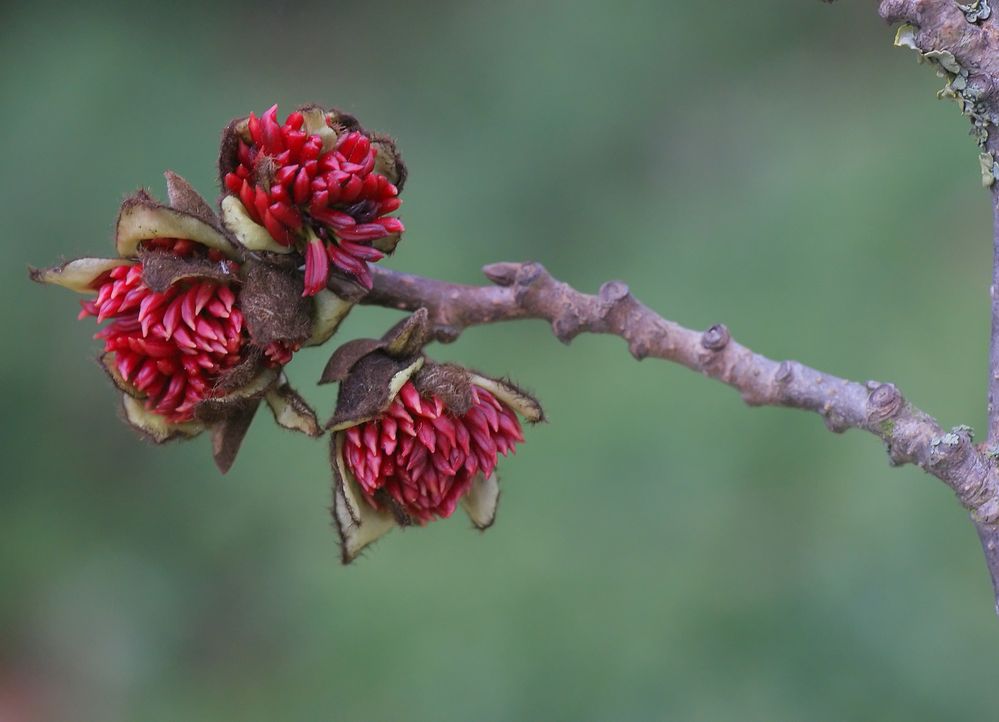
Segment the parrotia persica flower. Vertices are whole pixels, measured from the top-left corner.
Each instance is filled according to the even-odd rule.
[[[185,180],[167,171],[168,205],[140,190],[122,203],[116,223],[116,255],[111,258],[84,257],[29,272],[36,282],[60,285],[84,295],[78,318],[97,322],[101,366],[120,392],[124,420],[156,444],[211,432],[213,457],[224,474],[231,466],[260,404],[267,403],[279,425],[317,438],[324,433],[313,411],[290,385],[282,369],[301,348],[325,343],[373,281],[369,266],[394,250],[404,229],[397,217],[406,170],[391,138],[366,132],[352,116],[314,106],[301,107],[279,123],[277,107],[230,122],[223,134],[219,165],[223,193],[217,214]],[[346,563],[395,526],[421,526],[452,515],[460,505],[480,531],[493,524],[500,492],[496,470],[500,459],[524,441],[521,419],[534,423],[544,419],[539,401],[507,380],[495,379],[453,364],[432,362],[422,352],[431,335],[427,309],[420,309],[378,339],[358,339],[342,345],[330,358],[319,383],[340,382],[336,411],[327,424],[334,481],[332,510]]]
[[[452,364],[439,364],[426,359],[420,351],[427,338],[427,314],[423,308],[380,339],[359,339],[340,346],[328,363],[320,383],[341,381],[335,414],[326,427],[331,430],[331,460],[334,478],[333,514],[341,537],[343,563],[349,563],[368,545],[396,526],[423,525],[436,519],[450,517],[460,503],[476,527],[483,531],[493,523],[500,489],[495,471],[499,456],[509,454],[524,440],[517,414],[532,424],[544,418],[538,401],[508,381],[490,378]]]
[[[220,157],[220,174],[224,195],[221,205],[224,223],[247,249],[283,254],[298,253],[304,257],[304,294],[313,296],[326,286],[332,268],[339,270],[368,290],[373,285],[368,265],[393,251],[404,228],[400,219],[388,216],[402,204],[398,196],[407,174],[391,138],[367,133],[352,116],[314,106],[301,107],[279,123],[276,104],[259,117],[253,114],[231,122],[224,132]]]
[[[298,271],[244,257],[204,200],[179,175],[166,173],[170,205],[162,205],[141,190],[122,204],[116,226],[117,258],[79,258],[48,269],[32,269],[33,280],[60,285],[87,295],[79,315],[105,324],[96,335],[105,346],[99,361],[122,394],[124,418],[135,428],[158,443],[191,437],[211,428],[215,460],[224,473],[231,466],[247,428],[262,400],[266,401],[279,424],[317,437],[321,432],[314,413],[289,385],[281,369],[301,346],[321,343],[328,339],[351,306],[327,290],[310,299],[302,297],[302,282]]]

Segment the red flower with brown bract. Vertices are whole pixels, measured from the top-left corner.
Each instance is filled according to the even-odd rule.
[[[426,309],[419,310],[380,339],[358,339],[344,344],[331,356],[320,383],[341,382],[335,413],[327,426],[331,431],[331,459],[334,475],[334,517],[341,536],[343,561],[348,564],[368,545],[396,526],[424,525],[435,519],[450,517],[460,504],[478,529],[487,529],[493,522],[500,492],[496,470],[499,456],[509,454],[524,440],[517,414],[533,424],[544,416],[538,401],[508,381],[488,377],[455,365],[431,362],[422,355],[422,346],[429,337]]]
[[[301,345],[321,343],[328,339],[351,306],[328,291],[309,299],[301,298],[301,279],[293,269],[285,271],[245,258],[201,197],[178,175],[167,173],[171,205],[161,205],[142,190],[123,202],[116,227],[117,258],[80,258],[48,269],[32,269],[33,280],[60,285],[92,297],[81,301],[80,319],[90,317],[107,324],[95,335],[104,345],[101,363],[121,392],[125,418],[131,425],[156,442],[193,436],[211,428],[215,460],[224,472],[229,467],[257,407],[265,399],[280,424],[317,437],[320,431],[314,414],[289,385],[280,369]]]
[[[245,339],[241,311],[232,307],[235,297],[227,286],[206,281],[195,284],[174,284],[165,293],[156,293],[142,283],[142,263],[117,267],[108,273],[106,279],[96,284],[97,299],[83,302],[80,317],[96,316],[98,322],[115,319],[95,336],[104,340],[104,350],[114,356],[114,364],[123,379],[146,396],[146,407],[176,423],[191,420],[195,406],[210,395],[213,380],[221,372],[237,366]]]
[[[225,191],[232,194],[223,200],[223,216],[241,242],[251,248],[278,252],[296,250],[304,255],[306,295],[313,295],[325,287],[332,265],[370,290],[372,282],[368,262],[376,262],[392,251],[405,227],[398,218],[387,216],[402,205],[397,193],[406,173],[390,139],[365,133],[352,117],[311,106],[289,114],[283,124],[278,122],[276,104],[258,118],[255,114],[233,122],[224,133],[220,175]],[[247,227],[247,221],[261,227],[277,247],[268,248],[260,233]]]
[[[114,267],[91,284],[97,295],[95,299],[81,301],[80,318],[95,316],[98,323],[114,319],[94,337],[104,340],[104,351],[112,355],[114,365],[122,379],[144,395],[146,408],[176,423],[193,420],[197,404],[217,394],[217,383],[221,374],[242,363],[249,340],[242,312],[236,305],[236,295],[227,283],[210,280],[179,280],[160,293],[143,283],[143,262]],[[238,267],[216,249],[208,249],[183,239],[154,238],[142,243],[141,250],[172,254],[180,258],[207,258],[231,275]],[[292,354],[291,345],[275,340],[263,350],[267,365],[274,367],[288,362]]]

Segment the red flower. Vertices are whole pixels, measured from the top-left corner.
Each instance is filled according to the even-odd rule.
[[[320,430],[314,414],[289,385],[280,369],[301,345],[322,343],[330,336],[351,306],[327,290],[312,299],[301,299],[301,279],[244,258],[202,198],[178,175],[167,173],[172,206],[161,205],[142,191],[123,202],[116,227],[117,258],[80,258],[55,267],[30,271],[34,280],[63,286],[92,297],[81,302],[80,318],[91,317],[108,324],[95,335],[105,343],[100,362],[121,392],[125,418],[134,428],[159,443],[212,430],[214,458],[223,471],[228,469],[258,405],[266,399],[280,425],[318,437]]]
[[[104,350],[113,356],[113,362],[122,379],[144,395],[146,407],[175,423],[192,420],[195,406],[209,395],[214,377],[238,364],[244,340],[242,313],[232,307],[235,297],[228,287],[204,281],[197,284],[173,285],[164,293],[156,293],[142,283],[142,263],[115,267],[95,284],[97,299],[83,302],[80,317],[96,316],[99,323],[109,318],[115,320],[95,336],[105,340]]]
[[[482,387],[473,384],[470,389],[472,406],[460,417],[449,411],[440,397],[421,395],[411,381],[406,382],[388,409],[378,418],[347,429],[343,452],[349,468],[359,483],[366,499],[376,510],[385,508],[382,491],[413,520],[422,525],[438,517],[450,517],[461,498],[467,493],[476,474],[492,477],[499,455],[513,452],[516,444],[524,440],[515,412]]]
[[[143,282],[143,262],[135,262],[116,267],[98,277],[91,285],[97,293],[96,299],[81,301],[80,319],[93,315],[99,322],[114,320],[94,336],[104,340],[104,349],[122,380],[144,396],[145,408],[163,416],[172,423],[191,421],[198,404],[216,395],[220,376],[243,362],[249,338],[242,312],[236,304],[236,296],[228,283],[204,279],[181,279],[171,284],[162,292],[156,292]],[[217,263],[229,274],[235,273],[236,264],[226,260],[220,251],[203,247],[181,239],[154,238],[144,243],[143,248],[190,258],[205,258]],[[275,340],[263,350],[267,365],[273,367],[286,364],[293,354],[292,345]]]
[[[389,139],[368,136],[351,118],[312,107],[291,113],[282,125],[278,122],[276,104],[258,118],[255,114],[229,125],[223,140],[222,179],[225,190],[232,194],[223,201],[224,216],[241,241],[251,246],[260,242],[259,233],[246,228],[247,221],[262,227],[280,250],[299,250],[305,257],[305,295],[312,295],[325,288],[331,265],[355,279],[366,288],[372,288],[368,262],[377,262],[392,250],[404,228],[400,219],[386,216],[401,206],[396,183],[404,180],[404,171]],[[233,206],[238,201],[243,212]]]
[[[380,339],[360,339],[346,343],[333,353],[320,382],[340,381],[336,411],[327,426],[331,431],[331,460],[334,476],[334,518],[341,536],[343,563],[349,563],[368,545],[396,526],[424,525],[437,518],[450,517],[460,503],[478,529],[487,529],[494,521],[500,488],[495,471],[499,455],[510,454],[523,439],[518,414],[532,424],[544,418],[538,401],[508,381],[489,378],[454,365],[430,362],[420,352],[427,339],[427,314],[423,308]]]

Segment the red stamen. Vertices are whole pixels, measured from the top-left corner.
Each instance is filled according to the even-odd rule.
[[[313,296],[325,287],[329,272],[329,260],[324,242],[317,238],[313,238],[306,244],[305,255],[305,267],[303,296]]]

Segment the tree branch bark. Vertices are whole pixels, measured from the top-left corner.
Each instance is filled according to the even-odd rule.
[[[993,260],[992,283],[990,287],[991,307],[991,332],[989,370],[990,375],[988,389],[988,412],[989,430],[987,440],[989,448],[996,448],[999,444],[999,193],[993,193],[993,215],[994,219],[993,246]]]
[[[993,208],[993,261],[992,282],[990,287],[991,307],[991,328],[988,393],[988,404],[987,408],[989,428],[986,445],[987,453],[994,455],[999,448],[999,181],[993,184],[992,202]],[[996,599],[996,612],[999,616],[999,523],[988,523],[975,519],[975,523],[989,567]]]
[[[894,384],[873,382],[859,383],[827,374],[791,360],[776,361],[756,353],[732,339],[726,326],[718,324],[700,333],[662,317],[638,301],[621,281],[606,282],[595,295],[584,294],[553,278],[539,263],[494,263],[483,270],[494,286],[461,285],[375,267],[373,289],[361,302],[411,311],[427,307],[437,340],[451,342],[470,326],[522,319],[541,319],[549,322],[556,337],[566,344],[583,332],[617,335],[624,340],[635,359],[657,358],[677,363],[737,389],[748,404],[791,407],[819,413],[830,430],[840,432],[856,427],[882,439],[893,464],[913,463],[951,486],[964,506],[989,526],[999,519],[999,487],[992,459],[974,445],[967,426],[945,431],[931,416],[907,402]]]
[[[993,272],[990,290],[992,315],[988,391],[987,399],[988,427],[985,449],[992,459],[999,448],[999,178],[999,41],[999,9],[990,7],[989,0],[977,0],[960,3],[953,0],[881,0],[878,11],[888,23],[907,23],[915,28],[912,38],[917,50],[947,71],[949,79],[948,88],[960,103],[963,113],[970,119],[981,150],[983,182],[992,188],[994,226],[993,243]],[[999,615],[999,526],[996,522],[993,499],[986,514],[973,511],[972,516],[983,546],[997,600],[996,610]]]

